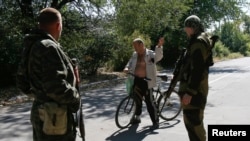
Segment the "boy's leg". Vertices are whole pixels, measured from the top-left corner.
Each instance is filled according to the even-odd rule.
[[[152,90],[148,90],[145,96],[145,100],[147,107],[148,112],[149,114],[154,127],[154,128],[158,128],[159,126],[159,118],[157,112],[157,108],[154,102],[153,96],[152,94]]]

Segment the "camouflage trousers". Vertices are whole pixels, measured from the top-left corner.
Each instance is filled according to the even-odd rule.
[[[33,141],[75,141],[76,139],[76,132],[74,118],[71,112],[70,114],[69,112],[68,117],[68,123],[67,132],[63,135],[46,135],[43,131],[43,123],[40,119],[38,109],[39,104],[35,102],[34,101],[32,106],[31,113],[31,121],[33,129]]]
[[[196,108],[194,109],[183,109],[183,117],[185,126],[188,133],[189,139],[189,141],[206,141],[206,133],[203,122],[204,115],[204,109]]]

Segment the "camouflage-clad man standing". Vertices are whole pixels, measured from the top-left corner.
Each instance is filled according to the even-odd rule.
[[[80,99],[79,94],[76,88],[76,78],[71,61],[68,57],[62,50],[58,41],[61,35],[62,27],[62,20],[60,12],[53,8],[45,8],[40,13],[38,18],[39,26],[39,30],[35,31],[31,34],[27,35],[24,40],[24,49],[17,76],[17,87],[20,88],[23,93],[34,97],[34,100],[31,111],[31,121],[33,129],[33,141],[75,141],[76,133],[74,122],[73,113],[77,111],[79,107],[79,101]]]
[[[189,43],[186,49],[187,49],[183,67],[184,71],[181,77],[180,81],[180,85],[179,92],[181,96],[182,100],[183,112],[183,116],[186,129],[188,133],[189,139],[191,141],[206,141],[206,132],[203,123],[205,104],[206,106],[208,91],[208,77],[210,62],[208,59],[209,53],[209,47],[211,47],[209,37],[204,31],[204,27],[201,23],[200,18],[194,15],[187,17],[184,23],[185,25],[185,31],[189,39]]]

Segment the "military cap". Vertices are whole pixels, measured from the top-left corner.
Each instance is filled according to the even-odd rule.
[[[190,15],[192,16],[187,17],[184,22],[184,26],[187,27],[193,27],[191,28],[199,27],[201,24],[200,18],[199,17],[195,15]]]
[[[194,29],[196,30],[194,31],[204,31],[204,27],[199,17],[195,15],[190,15],[192,16],[187,17],[184,22],[184,26],[186,27],[190,27]]]

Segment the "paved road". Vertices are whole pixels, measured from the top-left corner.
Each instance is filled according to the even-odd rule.
[[[151,123],[144,103],[142,118],[142,123],[138,126],[133,126],[127,129],[121,130],[115,126],[114,117],[116,108],[122,98],[126,96],[124,84],[118,84],[111,87],[83,92],[84,95],[82,99],[84,104],[84,108],[86,129],[86,141],[151,141],[153,140],[158,141],[188,141],[187,134],[182,119],[182,113],[176,119],[167,122],[162,120],[160,122],[160,129],[153,131],[148,130]],[[250,124],[250,103],[249,101],[250,97],[249,93],[250,93],[249,81],[250,77],[250,57],[238,59],[216,63],[211,69],[209,79],[210,86],[207,107],[205,111],[205,125],[216,124]],[[0,107],[0,141],[16,141],[20,140],[27,141],[32,141],[32,131],[29,120],[29,112],[31,103],[27,103],[23,104],[5,107]],[[166,90],[168,82],[163,85]],[[80,141],[79,137],[76,141]]]

